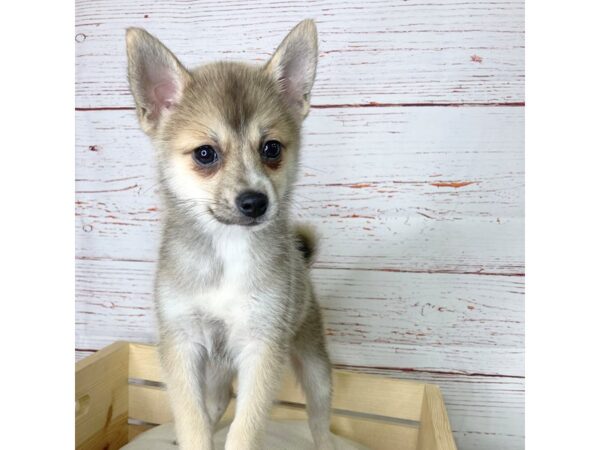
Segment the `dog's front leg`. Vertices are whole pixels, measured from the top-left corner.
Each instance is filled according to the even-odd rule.
[[[180,450],[212,450],[212,432],[210,419],[205,407],[203,387],[200,366],[202,362],[201,350],[196,344],[171,336],[165,336],[161,339],[160,347],[161,362],[166,379],[167,387],[175,422],[177,440]]]
[[[270,342],[272,343],[254,341],[245,345],[240,353],[238,361],[238,392],[235,417],[227,437],[225,450],[258,450],[261,436],[275,396],[279,390],[285,353],[281,343]]]

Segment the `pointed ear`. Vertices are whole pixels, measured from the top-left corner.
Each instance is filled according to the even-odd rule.
[[[189,73],[171,52],[156,38],[141,28],[129,28],[126,35],[128,64],[128,75],[130,88],[135,100],[138,116],[142,129],[150,135],[156,128],[159,123],[172,108],[180,102],[185,85],[189,82],[191,77]]]
[[[316,73],[318,54],[317,30],[313,20],[304,20],[295,26],[279,46],[265,68],[277,81],[287,101],[300,119],[304,119],[309,112],[310,104],[310,95]]]

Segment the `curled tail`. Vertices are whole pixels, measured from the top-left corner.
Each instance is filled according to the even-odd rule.
[[[311,265],[314,261],[317,248],[318,239],[313,228],[307,225],[297,225],[295,231],[296,247],[302,254],[307,265]]]

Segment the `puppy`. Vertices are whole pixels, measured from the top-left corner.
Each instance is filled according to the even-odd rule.
[[[163,207],[162,241],[155,287],[155,295],[160,337],[160,353],[175,421],[178,444],[182,450],[212,450],[212,434],[230,400],[232,379],[237,374],[238,384],[236,412],[227,437],[226,450],[259,449],[261,432],[279,387],[283,367],[289,358],[307,398],[309,422],[316,449],[333,449],[329,428],[331,389],[330,361],[325,347],[322,320],[307,271],[314,248],[310,235],[289,223],[290,198],[298,170],[301,125],[309,110],[318,54],[315,22],[306,19],[292,30],[265,65],[257,66],[231,62],[217,62],[188,71],[162,43],[141,28],[127,29],[128,77],[142,130],[149,135],[156,149]]]

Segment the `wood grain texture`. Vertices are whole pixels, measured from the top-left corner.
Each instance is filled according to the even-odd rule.
[[[343,2],[323,1],[198,1],[182,2],[173,0],[131,2],[78,0],[76,10],[76,106],[81,107],[113,107],[133,106],[126,86],[124,31],[128,26],[143,26],[157,36],[178,55],[184,64],[192,66],[223,58],[253,62],[265,62],[280,41],[295,23],[310,16],[316,19],[320,38],[319,70],[313,93],[313,104],[426,103],[511,103],[524,101],[524,6],[521,0],[491,1],[381,1],[364,2],[353,0]]]
[[[116,342],[76,363],[76,438],[77,448],[93,450],[120,448],[138,430],[130,428],[127,423],[137,423],[143,426],[169,422],[173,420],[164,386],[157,386],[155,381],[161,381],[157,347],[123,342]],[[436,387],[412,381],[406,381],[343,370],[333,370],[334,395],[331,426],[335,433],[373,448],[384,450],[415,450],[419,425],[415,419],[428,420],[443,412],[443,401],[424,418],[421,410],[427,389]],[[275,420],[306,420],[304,401],[290,367],[271,413]],[[233,399],[220,422],[225,425],[234,417],[235,403]],[[452,441],[451,432],[446,418],[445,440]]]
[[[405,379],[415,380],[439,386],[442,393],[458,449],[491,450],[524,449],[524,414],[525,380],[519,377],[496,377],[472,375],[445,374],[360,367],[353,369],[363,372]]]
[[[365,367],[355,367],[341,366],[346,370],[354,370],[362,372],[435,384],[441,388],[458,448],[462,450],[469,449],[503,450],[524,448],[524,379],[520,377],[490,376],[431,373],[413,370],[381,369]],[[80,351],[78,356],[83,357],[93,353],[88,351]]]
[[[114,343],[76,364],[75,383],[75,414],[76,428],[75,445],[78,450],[95,450],[99,449],[118,450],[127,442],[128,432],[127,424],[128,412],[128,356],[129,346],[125,343]]]
[[[301,175],[296,197],[295,214],[300,220],[313,223],[323,236],[314,276],[324,312],[331,355],[339,367],[440,384],[459,450],[524,449],[523,408],[524,171],[523,156],[523,0],[489,1],[329,1],[293,2],[174,1],[123,3],[114,0],[76,1],[76,117],[77,359],[118,339],[155,342],[151,288],[159,229],[153,151],[136,124],[125,76],[124,28],[141,25],[164,41],[190,66],[221,58],[262,62],[297,20],[315,17],[320,33],[320,64],[312,101],[314,107],[306,123]]]
[[[313,269],[313,276],[317,295],[322,306],[329,347],[334,363],[347,365],[404,368],[447,372],[523,376],[523,295],[524,283],[521,277],[433,274],[331,269]],[[156,327],[151,296],[155,263],[109,260],[76,260],[76,344],[78,348],[100,348],[117,339],[151,343],[156,342]]]
[[[418,439],[417,450],[457,450],[452,434],[441,392],[437,386],[427,385],[425,387]]]
[[[430,272],[522,274],[524,270],[523,239],[523,111],[515,108],[413,108],[366,108],[313,110],[307,121],[301,173],[295,199],[295,213],[299,220],[313,223],[323,237],[316,267],[335,267]],[[77,112],[76,165],[77,182],[76,227],[78,257],[153,261],[157,253],[159,206],[153,152],[147,139],[139,130],[134,113],[129,111]]]

